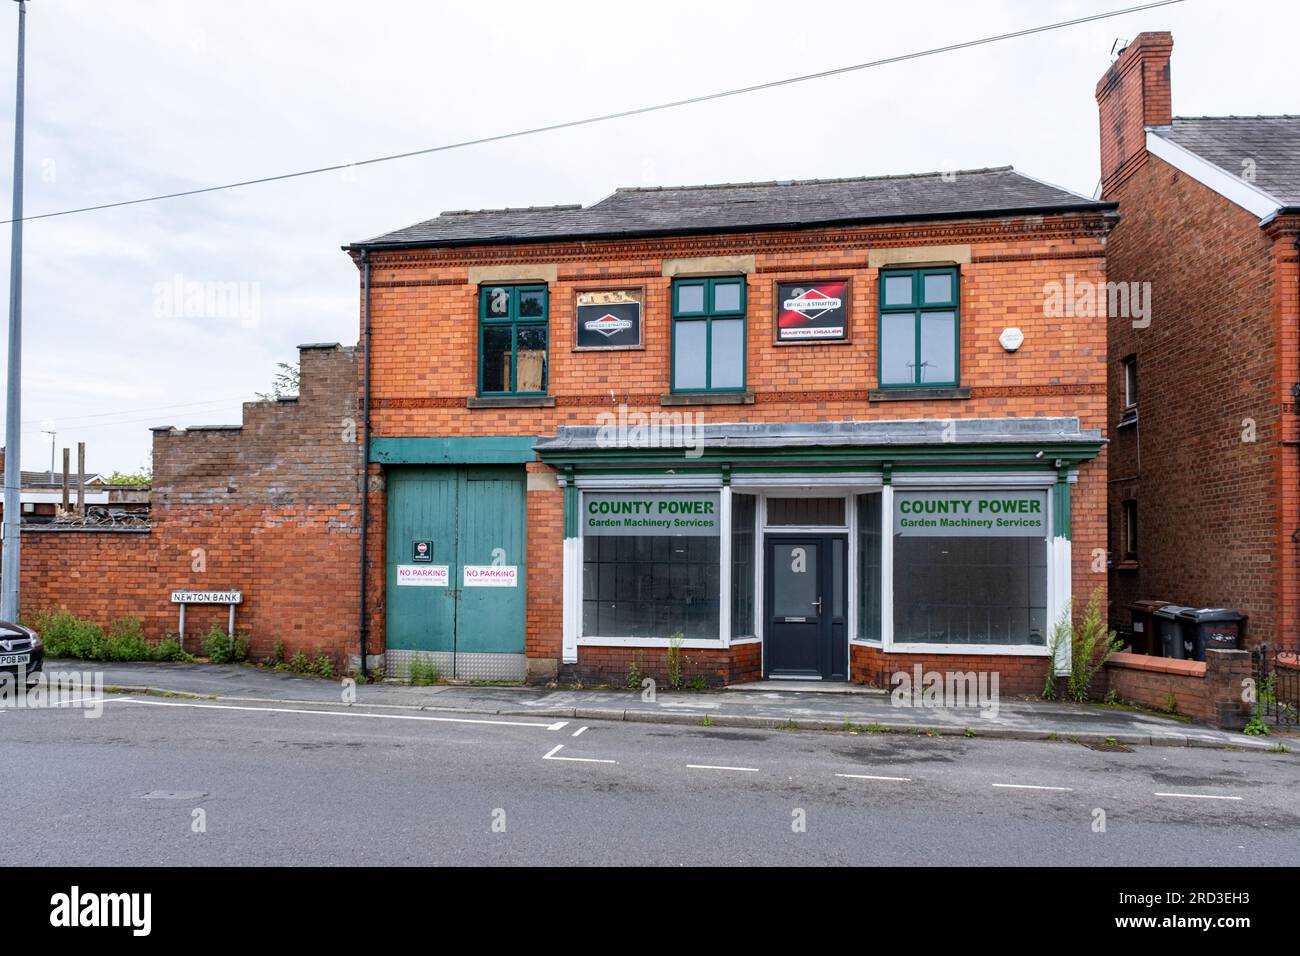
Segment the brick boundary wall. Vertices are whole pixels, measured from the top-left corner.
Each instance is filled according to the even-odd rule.
[[[287,654],[326,655],[341,669],[357,651],[359,506],[357,480],[360,450],[357,349],[328,344],[300,348],[301,383],[298,399],[244,403],[242,426],[153,429],[152,528],[146,533],[129,533],[99,529],[57,530],[29,527],[23,531],[23,607],[27,618],[45,609],[62,608],[107,627],[119,617],[138,617],[151,640],[177,632],[179,608],[170,602],[171,590],[241,590],[245,601],[236,610],[236,630],[249,634],[251,656],[267,658],[280,639]],[[195,653],[211,626],[227,629],[227,606],[187,606],[185,649]]]
[[[1177,713],[1226,729],[1241,729],[1250,717],[1250,705],[1244,701],[1245,682],[1253,676],[1251,656],[1249,651],[1209,649],[1204,662],[1160,658],[1123,652],[1113,655],[1104,667],[1108,689],[1123,700],[1156,710],[1166,710],[1171,694]]]
[[[125,531],[104,529],[50,530],[48,526],[23,527],[21,589],[24,619],[30,621],[40,611],[62,608],[106,626],[122,617],[137,617],[151,638],[175,630],[175,614],[168,615],[158,596],[158,535],[155,530]]]

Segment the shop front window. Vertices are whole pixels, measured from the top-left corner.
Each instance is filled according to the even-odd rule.
[[[1047,498],[1045,491],[896,492],[893,559],[893,642],[964,645],[1046,646],[1047,556],[1046,540]]]
[[[858,553],[857,568],[858,586],[857,590],[858,606],[858,640],[881,641],[881,585],[882,517],[881,494],[874,493],[857,495],[857,540]]]
[[[719,495],[715,493],[587,493],[583,502],[583,637],[670,638],[679,633],[686,639],[719,639],[720,578]]]
[[[752,637],[755,632],[755,569],[754,565],[755,543],[756,497],[752,495],[733,493],[731,499],[732,504],[731,521],[731,540],[732,638]]]

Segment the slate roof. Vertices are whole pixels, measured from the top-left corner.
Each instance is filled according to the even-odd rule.
[[[575,205],[453,212],[353,245],[359,247],[478,244],[796,228],[870,222],[1056,212],[1075,210],[1104,211],[1115,207],[1036,180],[1008,167],[881,177],[647,188],[622,188],[589,208]]]
[[[1154,134],[1183,148],[1235,176],[1242,176],[1247,160],[1254,163],[1253,185],[1267,193],[1284,206],[1300,206],[1300,115],[1269,116],[1175,117],[1169,127],[1150,127]]]

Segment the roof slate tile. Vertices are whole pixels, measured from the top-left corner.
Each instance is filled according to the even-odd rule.
[[[1253,177],[1247,180],[1286,206],[1300,205],[1300,115],[1269,116],[1175,117],[1170,127],[1152,127],[1152,132],[1208,161],[1231,175],[1242,176],[1248,169]]]
[[[810,227],[858,222],[957,217],[1006,213],[1034,214],[1077,209],[1105,210],[1114,207],[1030,178],[1008,166],[997,168],[866,178],[621,189],[590,207],[564,206],[446,212],[437,217],[357,244],[361,246],[457,245],[766,229]]]

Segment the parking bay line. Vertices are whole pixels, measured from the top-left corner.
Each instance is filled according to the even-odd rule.
[[[902,782],[911,782],[912,778],[908,777],[882,776],[876,775],[838,773],[834,776],[842,778],[868,780]]]
[[[561,744],[555,747],[541,758],[547,760],[573,762],[599,763],[606,764],[617,764],[617,761],[609,759],[565,757],[555,756],[565,745]]]
[[[993,783],[991,786],[995,788],[1016,789],[1047,791],[1051,791],[1072,792],[1074,788],[1068,787],[1033,785]]]
[[[343,717],[384,719],[523,727],[556,730],[561,729],[567,722],[544,723],[473,718],[443,717],[427,715],[416,715],[286,708],[263,707],[145,700],[124,697],[120,702],[167,707],[184,707],[208,709],[333,716]]]
[[[1233,796],[1202,794],[1188,793],[1161,792],[1155,792],[1153,795],[1163,797],[1177,797],[1195,799],[1202,799],[1240,801],[1244,799],[1242,796]]]
[[[724,771],[745,772],[759,772],[757,768],[710,765],[685,765],[689,769],[698,769]]]

